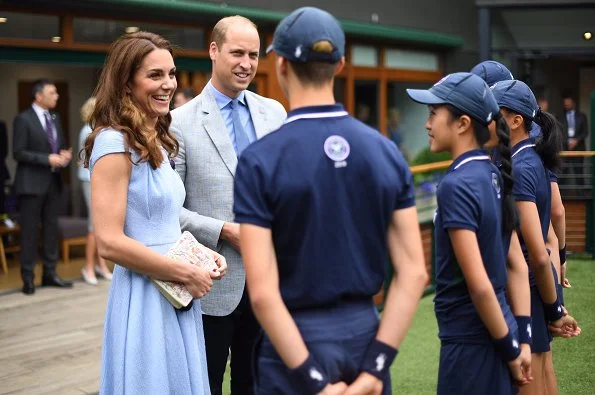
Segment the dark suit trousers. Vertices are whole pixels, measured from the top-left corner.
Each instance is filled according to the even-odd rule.
[[[260,331],[260,327],[253,314],[247,294],[246,289],[238,306],[230,315],[222,317],[203,315],[203,321],[209,381],[211,394],[216,395],[222,394],[222,384],[230,349],[231,347],[231,395],[253,394],[253,383],[252,358],[255,341]]]
[[[58,217],[61,204],[61,185],[59,174],[54,174],[48,190],[45,194],[37,195],[19,195],[20,212],[21,240],[21,273],[23,279],[33,279],[33,272],[36,260],[39,231],[40,233],[39,225],[42,225],[41,229],[43,236],[43,246],[42,255],[44,276],[48,276],[54,274],[56,265],[58,258]]]

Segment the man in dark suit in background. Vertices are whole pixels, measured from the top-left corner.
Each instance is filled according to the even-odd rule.
[[[0,220],[2,214],[5,214],[5,195],[4,184],[6,180],[10,178],[10,176],[6,164],[6,160],[8,153],[8,146],[7,131],[5,123],[2,121],[0,121]]]
[[[576,102],[574,98],[571,94],[564,94],[563,99],[564,114],[559,119],[562,125],[563,143],[563,149],[570,151],[583,151],[586,147],[586,139],[588,135],[588,123],[586,115],[576,108]],[[564,158],[567,165],[565,172],[574,175],[576,185],[584,185],[584,162],[581,156],[576,158]]]
[[[69,165],[72,155],[71,149],[66,148],[59,117],[49,111],[56,107],[58,95],[55,85],[47,80],[39,80],[34,83],[32,90],[33,102],[31,107],[17,116],[14,121],[13,130],[13,155],[18,164],[14,184],[14,189],[19,198],[21,234],[21,271],[23,282],[23,293],[30,295],[36,291],[33,282],[40,222],[42,226],[43,240],[43,269],[42,286],[72,287],[72,283],[64,281],[57,276],[56,269],[58,254],[58,218],[61,201],[62,183],[60,169]]]

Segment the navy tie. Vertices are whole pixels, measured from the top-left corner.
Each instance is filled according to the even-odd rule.
[[[45,131],[47,135],[52,151],[52,153],[57,153],[57,143],[55,134],[54,130],[54,124],[48,112],[44,112],[45,122]]]
[[[233,128],[236,144],[236,153],[239,157],[241,153],[250,143],[242,125],[239,114],[241,104],[238,99],[231,100],[232,116]]]

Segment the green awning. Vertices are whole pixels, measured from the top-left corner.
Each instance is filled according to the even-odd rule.
[[[93,67],[99,68],[103,66],[105,58],[105,53],[67,50],[42,49],[32,48],[0,47],[0,62],[7,63],[32,63],[55,64],[78,66]],[[180,57],[175,57],[175,63],[178,70],[201,71],[211,71],[211,60],[207,59]]]
[[[210,15],[216,17],[222,17],[232,15],[241,15],[258,22],[278,23],[288,13],[263,9],[235,6],[198,1],[180,0],[102,0],[102,4],[108,3],[128,9],[143,10],[152,9],[159,12],[163,15],[172,14],[194,15],[201,16]],[[384,39],[444,47],[457,47],[462,46],[464,41],[460,36],[402,27],[392,27],[369,23],[341,20],[342,25],[347,35]],[[92,0],[84,3],[97,3]]]

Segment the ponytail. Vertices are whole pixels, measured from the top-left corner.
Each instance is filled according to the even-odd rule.
[[[497,148],[500,161],[499,167],[503,182],[502,217],[503,230],[505,237],[510,237],[513,231],[518,225],[518,217],[515,202],[512,195],[513,183],[511,158],[510,137],[510,131],[506,121],[500,112],[495,115],[496,131],[498,138],[498,144]]]
[[[559,155],[562,145],[562,138],[561,127],[559,123],[551,114],[539,110],[535,116],[534,120],[541,128],[542,134],[541,138],[537,140],[535,148],[546,168],[553,171],[559,166]]]

